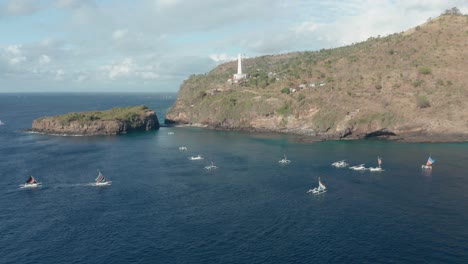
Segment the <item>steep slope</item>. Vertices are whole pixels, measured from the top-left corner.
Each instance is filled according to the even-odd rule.
[[[187,124],[222,129],[269,131],[308,135],[320,138],[359,138],[373,136],[392,135],[410,140],[468,140],[468,16],[458,15],[443,15],[413,29],[385,37],[370,38],[366,41],[341,48],[311,52],[301,52],[247,59],[242,62],[250,78],[240,85],[226,83],[227,79],[236,71],[236,62],[224,63],[206,74],[192,76],[182,84],[177,100],[166,116],[166,123]],[[295,88],[297,92],[289,93],[287,88]]]

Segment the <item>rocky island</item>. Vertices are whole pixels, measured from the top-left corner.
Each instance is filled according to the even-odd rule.
[[[136,131],[146,131],[159,129],[159,123],[156,112],[146,106],[134,106],[132,107],[114,108],[104,111],[76,112],[68,113],[63,115],[48,117],[44,117],[34,120],[30,131],[47,134],[72,135],[114,135],[123,134]]]
[[[302,135],[313,140],[342,139],[356,139],[374,137],[412,141],[468,141],[468,59],[468,16],[460,14],[458,10],[449,10],[439,17],[430,19],[424,24],[400,33],[370,38],[366,41],[339,48],[264,56],[242,60],[242,71],[240,75],[237,61],[221,64],[208,73],[190,76],[181,86],[177,100],[167,114],[165,122],[169,124],[207,127],[215,129],[289,133]],[[235,78],[245,74],[245,78],[239,80]]]

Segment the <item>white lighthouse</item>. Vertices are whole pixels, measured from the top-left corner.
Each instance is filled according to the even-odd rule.
[[[238,54],[238,65],[237,74],[234,74],[233,77],[234,82],[237,82],[241,80],[246,78],[247,76],[247,75],[242,73],[242,58],[241,54]]]

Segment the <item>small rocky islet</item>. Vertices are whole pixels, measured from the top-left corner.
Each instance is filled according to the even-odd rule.
[[[102,111],[73,112],[62,115],[47,117],[42,117],[33,121],[31,131],[34,132],[46,134],[71,135],[84,135],[88,136],[101,135],[115,135],[124,134],[132,132],[157,130],[160,126],[156,112],[146,106],[136,106],[113,108],[108,110]]]

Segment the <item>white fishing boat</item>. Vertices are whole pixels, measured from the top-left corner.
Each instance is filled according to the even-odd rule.
[[[211,161],[211,165],[207,166],[205,166],[205,169],[210,170],[214,170],[218,168],[219,167],[215,166],[213,161]]]
[[[204,158],[200,155],[196,156],[193,156],[189,157],[189,160],[203,160]]]
[[[287,159],[286,155],[284,153],[284,158],[278,161],[278,163],[283,165],[288,164],[291,162],[291,161]]]
[[[179,146],[179,151],[187,151],[187,147],[183,146],[181,146],[180,148]]]
[[[29,176],[28,180],[23,184],[19,186],[22,188],[35,188],[40,186],[42,184],[38,182],[37,181],[33,176]]]
[[[111,181],[108,181],[98,169],[98,176],[95,180],[95,181],[94,185],[97,186],[101,186],[110,185],[111,183]]]
[[[309,193],[316,194],[320,194],[326,192],[327,189],[325,185],[321,182],[320,177],[318,178],[319,186],[313,189],[310,189],[306,192]]]
[[[432,163],[433,165],[436,161],[437,160],[433,159],[430,155],[425,166],[424,164],[420,166],[422,167],[420,168],[430,170],[432,169]]]
[[[331,164],[333,166],[338,168],[342,168],[348,166],[349,164],[344,160],[340,160],[342,161],[337,161]]]
[[[174,135],[174,132],[168,132],[168,135]]]
[[[0,125],[4,125],[5,123],[0,120]]]
[[[364,164],[362,164],[358,165],[349,167],[349,169],[355,170],[358,171],[366,170],[366,167],[365,169]]]
[[[382,160],[379,156],[378,159],[378,167],[371,167],[368,169],[372,172],[378,172],[385,171],[381,168]]]

